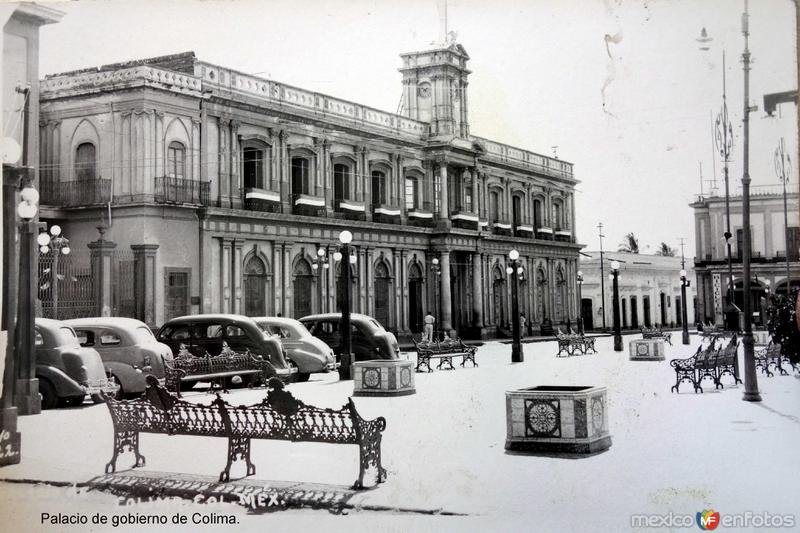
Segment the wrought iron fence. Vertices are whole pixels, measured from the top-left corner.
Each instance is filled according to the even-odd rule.
[[[43,182],[41,193],[41,203],[47,205],[53,205],[67,207],[72,207],[98,205],[109,203],[111,196],[111,179],[93,178],[67,181]]]
[[[155,180],[155,201],[162,203],[183,203],[203,205],[205,206],[209,205],[210,186],[210,182],[204,182],[181,178],[165,177],[157,177]]]
[[[53,250],[48,253],[39,255],[38,272],[37,316],[62,320],[66,319],[86,317],[94,315],[96,310],[93,288],[93,282],[88,250],[83,254],[76,252],[66,255],[60,254],[57,250]]]

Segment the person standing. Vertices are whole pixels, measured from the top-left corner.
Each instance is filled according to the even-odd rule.
[[[436,320],[430,311],[424,316],[424,333],[423,340],[430,342],[433,340],[434,326]]]
[[[525,337],[526,318],[524,313],[525,312],[521,313],[519,318],[520,328],[520,337]]]

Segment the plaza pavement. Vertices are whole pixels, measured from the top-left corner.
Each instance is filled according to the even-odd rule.
[[[357,408],[364,418],[386,417],[382,453],[389,480],[375,488],[350,495],[344,514],[308,509],[254,515],[235,503],[204,505],[184,501],[150,502],[121,507],[116,496],[86,489],[82,484],[101,475],[112,451],[112,425],[104,405],[57,410],[21,419],[23,463],[0,469],[0,479],[78,483],[66,487],[0,482],[0,531],[162,531],[157,526],[53,526],[40,523],[40,512],[102,514],[196,512],[234,514],[238,525],[164,526],[177,531],[305,531],[313,529],[348,531],[631,531],[631,514],[690,515],[707,508],[725,513],[793,514],[800,523],[800,460],[800,379],[794,376],[758,377],[764,401],[755,404],[742,401],[743,386],[727,386],[721,392],[707,386],[703,395],[684,385],[680,394],[669,393],[675,378],[668,359],[692,354],[700,340],[694,335],[690,346],[682,346],[678,335],[663,362],[630,362],[626,342],[639,336],[625,336],[626,352],[613,353],[611,337],[597,338],[598,355],[555,358],[556,342],[524,344],[525,363],[511,365],[508,344],[487,343],[478,350],[479,367],[416,375],[417,395],[393,398],[355,397]],[[612,447],[604,453],[580,459],[518,455],[505,453],[505,390],[544,385],[606,385]],[[345,491],[358,474],[358,452],[355,446],[253,441],[253,458],[258,474],[244,481],[267,484],[296,483]],[[148,465],[134,473],[175,480],[184,475],[214,481],[225,463],[225,439],[142,434],[140,443]],[[338,382],[334,375],[320,375],[307,383],[289,385],[289,390],[308,404],[339,408],[352,391],[352,382]],[[264,391],[244,389],[226,395],[229,402],[246,404],[262,400]],[[208,402],[213,397],[200,391],[185,395],[190,400]],[[132,462],[132,454],[124,454],[117,465],[122,474]]]

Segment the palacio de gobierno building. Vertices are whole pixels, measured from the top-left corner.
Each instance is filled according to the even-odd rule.
[[[402,114],[393,114],[197,60],[193,52],[126,62],[48,76],[40,84],[40,184],[43,220],[61,225],[73,251],[71,262],[80,261],[80,251],[91,249],[105,272],[103,304],[74,302],[68,285],[81,277],[68,274],[60,283],[59,318],[100,313],[134,317],[156,326],[172,317],[192,313],[237,313],[252,316],[277,315],[299,318],[312,313],[337,311],[340,263],[351,266],[353,311],[368,314],[402,337],[421,330],[424,313],[432,311],[442,328],[470,338],[491,338],[510,325],[511,285],[507,271],[508,251],[518,249],[524,269],[519,281],[520,307],[529,320],[529,334],[577,319],[576,271],[580,245],[576,244],[573,167],[570,163],[472,135],[469,128],[468,54],[460,44],[448,43],[426,51],[402,54]],[[346,228],[353,232],[353,257],[335,262],[339,233]],[[46,315],[53,298],[40,265],[40,296]]]

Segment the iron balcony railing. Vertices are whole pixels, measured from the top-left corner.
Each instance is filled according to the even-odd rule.
[[[111,197],[111,179],[93,178],[49,183],[43,183],[41,194],[41,204],[65,207],[77,207],[97,205],[108,203]]]
[[[161,203],[182,203],[209,206],[210,182],[204,182],[181,178],[165,177],[157,177],[155,180],[155,201]]]

